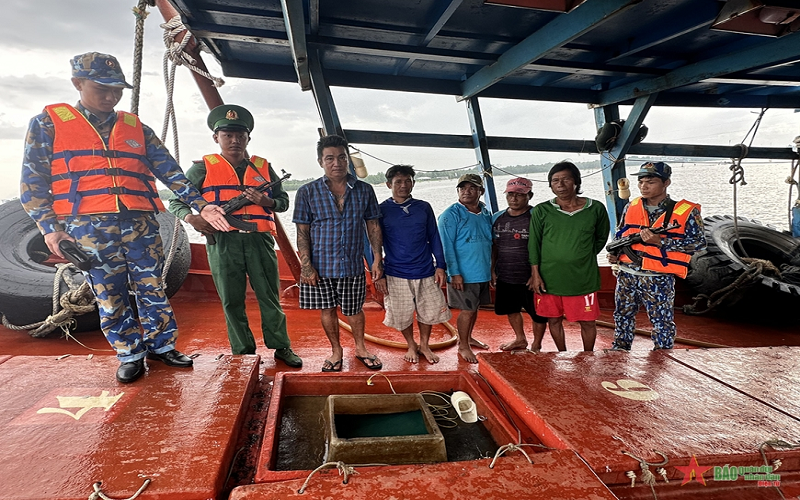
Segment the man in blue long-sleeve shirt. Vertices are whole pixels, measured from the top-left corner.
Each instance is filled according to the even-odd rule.
[[[384,303],[386,311],[384,324],[401,331],[408,344],[408,350],[404,357],[407,362],[417,363],[420,353],[431,363],[438,363],[439,357],[430,350],[429,343],[432,325],[450,320],[451,315],[441,288],[445,282],[445,260],[433,210],[427,202],[412,198],[411,194],[414,184],[415,171],[409,165],[396,165],[389,168],[386,173],[387,185],[393,196],[379,205],[382,215],[380,222],[383,235],[384,253],[384,270],[388,290]],[[420,333],[420,345],[415,344],[413,334],[413,322],[415,310]]]

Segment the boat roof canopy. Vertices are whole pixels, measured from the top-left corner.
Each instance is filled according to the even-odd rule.
[[[586,103],[593,107],[634,103],[639,97],[657,93],[653,105],[672,106],[800,108],[800,26],[798,2],[782,0],[383,0],[314,1],[310,0],[170,0],[182,16],[185,25],[212,50],[227,76],[293,82],[311,90],[313,71],[322,71],[327,85],[455,95],[459,100],[477,96],[547,101]]]

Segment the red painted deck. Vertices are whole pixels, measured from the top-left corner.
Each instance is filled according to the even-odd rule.
[[[233,489],[230,500],[275,500],[291,498],[334,499],[426,499],[436,500],[487,499],[509,499],[596,500],[616,498],[575,453],[566,449],[536,454],[535,462],[532,466],[522,456],[516,455],[499,460],[493,469],[489,469],[490,458],[466,462],[424,465],[359,468],[356,475],[350,477],[348,484],[344,485],[336,469],[320,472],[312,478],[304,494],[297,493],[306,479],[242,486]]]
[[[118,364],[114,358],[103,356],[74,356],[59,360],[51,356],[16,356],[0,364],[0,429],[0,469],[2,477],[1,499],[86,499],[93,490],[91,484],[101,480],[104,493],[115,498],[129,498],[142,484],[145,477],[153,479],[143,498],[175,498],[203,500],[216,497],[223,487],[246,408],[257,379],[258,356],[198,359],[193,370],[178,370],[153,361],[141,382],[129,385],[118,384],[112,376]]]
[[[93,481],[103,481],[103,490],[112,497],[124,498],[135,492],[145,475],[154,479],[141,498],[226,498],[231,488],[251,483],[256,477],[273,378],[280,372],[304,375],[331,385],[319,369],[330,351],[316,312],[299,310],[292,288],[283,296],[293,347],[304,359],[304,367],[294,371],[273,360],[271,351],[259,346],[260,364],[255,357],[216,357],[230,353],[221,309],[208,272],[198,266],[172,301],[181,331],[178,349],[197,356],[193,370],[172,369],[154,362],[146,376],[128,387],[114,381],[117,362],[103,336],[97,332],[76,333],[70,340],[55,332],[45,339],[30,338],[27,333],[0,328],[0,396],[5,402],[0,408],[0,499],[43,498],[87,498]],[[659,479],[658,498],[780,498],[773,488],[756,488],[749,483],[701,485],[695,481],[681,487],[678,466],[687,465],[693,452],[702,465],[746,464],[759,465],[758,444],[776,436],[795,443],[800,435],[796,348],[700,350],[677,349],[670,353],[650,353],[651,340],[638,336],[631,354],[603,351],[611,346],[613,330],[600,327],[594,354],[582,354],[578,325],[566,323],[568,353],[482,354],[480,368],[506,402],[513,402],[516,422],[524,420],[546,445],[570,450],[536,453],[541,473],[531,474],[519,453],[491,472],[481,460],[452,469],[446,464],[421,468],[364,471],[343,488],[335,472],[323,474],[311,484],[331,483],[316,496],[374,496],[377,484],[390,484],[398,498],[525,498],[523,491],[537,491],[536,498],[612,498],[594,476],[595,472],[621,498],[653,498],[648,487],[631,487],[623,472],[639,467],[619,452],[624,448],[655,458],[649,451],[656,448],[670,454],[669,488]],[[797,330],[741,324],[677,313],[679,337],[738,347],[800,344]],[[475,375],[478,367],[459,360],[455,346],[438,351],[441,363],[405,363],[402,349],[367,344],[385,363],[382,372],[391,378],[422,375],[465,376],[487,394],[492,391]],[[42,408],[58,408],[57,396],[100,397],[105,389],[111,399],[123,393],[108,412],[93,407],[77,420],[63,413],[35,413]],[[474,333],[494,350],[514,336],[505,318],[482,309]],[[659,393],[659,400],[645,402],[620,398],[597,384],[625,379],[642,381]],[[295,481],[236,488],[231,498],[286,498],[299,484]],[[800,494],[797,452],[769,452],[769,458],[783,457],[781,489],[788,496]],[[402,335],[382,325],[382,308],[373,302],[366,307],[368,333],[401,342]],[[364,377],[374,374],[354,359],[352,337],[343,330],[345,376]],[[604,276],[602,319],[611,320],[609,274]],[[558,489],[564,467],[577,490]],[[253,330],[259,332],[259,315],[253,301],[248,309]],[[431,341],[442,341],[452,336],[445,328],[436,327]],[[543,350],[555,351],[548,334]],[[380,376],[372,390],[385,390]],[[485,489],[487,478],[496,480],[492,490]],[[225,478],[233,461],[233,473],[226,485]],[[639,327],[650,328],[644,318]],[[420,479],[422,469],[430,478]]]
[[[627,452],[654,463],[663,461],[654,451],[663,452],[670,459],[666,469],[670,483],[658,481],[658,491],[678,486],[685,476],[680,467],[689,465],[693,455],[701,466],[763,466],[759,445],[775,438],[796,443],[800,430],[800,419],[770,406],[720,379],[706,375],[703,368],[696,369],[674,359],[672,353],[665,351],[627,353],[609,351],[589,353],[556,353],[513,355],[494,353],[479,356],[481,372],[500,395],[544,443],[552,447],[575,449],[607,485],[631,484],[626,471],[640,472],[638,462],[622,453]],[[722,351],[740,359],[750,356],[750,365],[757,366],[760,359],[771,371],[797,374],[795,361],[800,349],[784,348],[782,357],[757,356],[758,350],[748,349]],[[781,458],[780,473],[797,474],[800,469],[800,450],[775,450],[767,447],[767,459]],[[800,397],[800,387],[786,384],[779,388],[787,392],[781,399],[791,400]],[[691,358],[694,351],[676,351],[674,356]],[[713,477],[713,470],[705,474],[706,481]]]

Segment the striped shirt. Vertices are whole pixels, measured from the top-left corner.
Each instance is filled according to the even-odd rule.
[[[364,272],[364,255],[366,236],[364,221],[377,219],[382,216],[372,186],[359,180],[348,173],[343,212],[340,213],[324,176],[300,187],[296,195],[293,222],[310,226],[311,264],[322,278],[338,278],[355,276]]]

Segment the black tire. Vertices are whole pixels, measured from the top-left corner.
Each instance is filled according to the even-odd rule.
[[[777,266],[791,262],[793,252],[797,251],[800,241],[757,221],[739,217],[736,225],[733,216],[708,216],[704,221],[707,249],[693,256],[686,282],[699,294],[709,295],[731,284],[748,266],[742,260],[743,256],[768,260]],[[779,322],[795,321],[795,309],[800,303],[800,286],[782,281],[762,274],[755,285],[732,296],[735,300],[722,304],[723,309],[740,317],[750,317],[761,320],[771,318]]]
[[[52,312],[53,283],[57,268],[42,263],[49,257],[49,252],[36,225],[23,209],[18,199],[0,205],[0,232],[3,236],[0,246],[0,310],[11,324],[22,326],[45,320]],[[176,253],[166,279],[166,294],[171,297],[178,290],[188,274],[191,257],[191,250],[186,232],[179,223]],[[160,212],[157,217],[160,225],[160,233],[164,242],[165,256],[169,251],[177,219],[169,212]],[[96,312],[78,315],[76,331],[99,330],[99,318]],[[79,284],[84,281],[83,275],[76,270],[65,274],[65,278]],[[63,293],[70,289],[63,279],[58,293]]]

